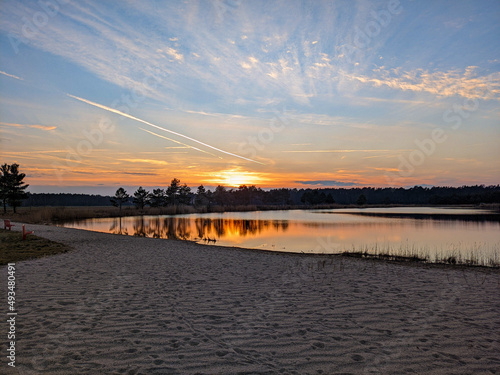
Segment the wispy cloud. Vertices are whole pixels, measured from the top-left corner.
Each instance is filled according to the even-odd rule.
[[[121,172],[126,175],[143,176],[156,176],[157,174],[158,173],[146,172],[130,172],[124,171],[126,172]]]
[[[350,186],[358,186],[359,184],[360,183],[350,181],[346,181],[326,180],[299,180],[294,182],[306,185],[321,186],[335,186],[339,187]]]
[[[51,131],[57,129],[57,126],[50,126],[34,124],[22,124],[10,123],[0,122],[0,125],[12,127],[21,128],[30,128],[37,129],[45,131]]]
[[[381,181],[384,171],[395,171],[399,155],[407,156],[416,148],[414,140],[425,140],[437,126],[443,127],[443,112],[470,99],[484,99],[476,111],[465,113],[461,130],[447,133],[448,141],[438,145],[413,178],[429,181],[456,164],[466,168],[445,172],[461,178],[472,171],[473,163],[451,161],[460,157],[454,150],[468,149],[467,157],[482,163],[477,169],[485,181],[492,181],[499,164],[490,156],[498,153],[493,145],[473,149],[459,140],[496,140],[500,86],[498,58],[493,47],[500,26],[487,11],[500,9],[494,0],[485,0],[489,6],[473,4],[442,14],[440,5],[407,2],[400,4],[405,10],[394,17],[349,57],[343,47],[355,45],[355,38],[383,8],[382,2],[354,2],[347,4],[328,1],[265,2],[242,1],[221,15],[216,1],[123,1],[119,7],[109,2],[90,0],[63,4],[49,22],[23,41],[16,58],[7,41],[1,78],[3,87],[0,112],[3,154],[15,159],[15,150],[47,149],[42,153],[16,153],[21,158],[64,161],[66,146],[76,149],[88,130],[95,129],[98,114],[61,96],[71,79],[75,86],[88,79],[78,95],[108,103],[128,97],[132,101],[106,106],[72,95],[74,99],[134,121],[137,126],[122,126],[104,137],[101,147],[84,158],[75,175],[83,182],[84,169],[100,160],[109,171],[139,173],[145,168],[135,159],[168,161],[169,173],[192,178],[198,182],[216,179],[220,182],[256,177],[263,176],[259,183],[287,183],[298,181],[331,183]],[[41,10],[39,1],[11,2],[2,2],[0,32],[4,37],[23,38],[23,20]],[[289,120],[283,129],[271,126],[277,112],[286,107]],[[255,153],[230,153],[245,141],[253,146]],[[253,170],[247,171],[229,166],[243,160],[252,162]],[[15,65],[27,50],[34,57]],[[150,162],[150,169],[168,169],[163,165]],[[118,111],[122,104],[130,109]]]
[[[47,131],[51,131],[57,129],[57,126],[53,126],[35,125],[28,125],[28,127],[42,130]]]
[[[25,127],[25,125],[13,123],[10,123],[0,122],[0,125],[12,127],[23,128]]]
[[[398,152],[411,151],[409,150],[401,150],[379,149],[373,149],[361,150],[349,149],[346,149],[342,150],[284,150],[281,152],[286,153],[357,153],[357,152],[361,153],[382,152]]]
[[[387,69],[379,68],[374,70],[376,76],[350,75],[351,79],[378,87],[387,87],[393,89],[402,91],[423,92],[432,94],[438,97],[446,97],[461,96],[465,98],[490,100],[491,99],[500,99],[500,73],[496,73],[486,76],[477,75],[477,67],[473,66],[469,66],[463,71],[458,70],[442,71],[435,71],[431,72],[424,69],[418,69],[410,71],[403,71],[400,69]]]
[[[118,160],[133,163],[153,164],[158,165],[168,165],[169,163],[165,161],[161,160],[151,159],[131,158],[127,158],[129,159],[116,159]]]

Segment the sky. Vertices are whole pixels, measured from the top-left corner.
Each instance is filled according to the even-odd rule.
[[[500,183],[500,1],[470,1],[349,1],[265,1],[251,0],[173,1],[81,1],[59,0],[25,1],[0,0],[0,163],[18,163],[31,192],[75,192],[111,194],[119,187],[166,187],[174,176],[191,187],[223,185],[233,187],[245,184],[265,188],[288,187],[304,188],[345,187],[453,186]]]

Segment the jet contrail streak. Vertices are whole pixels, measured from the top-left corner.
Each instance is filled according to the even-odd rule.
[[[201,152],[204,153],[220,158],[222,158],[214,154],[190,145],[175,140],[158,134],[143,128],[139,127],[139,129],[144,131],[148,133],[156,136],[173,142],[187,147]]]
[[[80,101],[102,109],[106,110],[145,124],[147,125],[161,130],[178,136],[189,140],[225,154],[242,159],[256,163],[263,164],[263,163],[235,154],[228,152],[210,145],[202,142],[190,137],[174,131],[161,127],[141,119],[135,117],[128,114],[106,106],[72,95],[66,94],[70,97]]]

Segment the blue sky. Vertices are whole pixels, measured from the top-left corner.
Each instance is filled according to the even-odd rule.
[[[119,186],[166,186],[174,176],[193,186],[255,184],[262,187],[381,186],[499,184],[500,15],[500,2],[496,1],[151,1],[6,1],[0,6],[0,161],[19,163],[34,191],[94,191],[111,193]]]

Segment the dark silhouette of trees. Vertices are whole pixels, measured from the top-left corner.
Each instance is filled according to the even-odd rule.
[[[111,205],[110,199],[113,197],[108,196],[84,194],[58,193],[30,193],[28,198],[23,202],[23,206],[107,206]]]
[[[5,214],[7,211],[7,204],[13,208],[14,213],[16,213],[16,207],[19,207],[23,201],[29,197],[25,190],[29,185],[22,181],[26,175],[19,172],[19,165],[15,163],[11,165],[5,163],[0,168],[0,196],[1,197]]]
[[[500,203],[500,185],[486,186],[482,185],[455,187],[430,187],[418,186],[407,188],[374,188],[370,187],[354,188],[294,189],[285,188],[265,190],[252,186],[243,185],[236,189],[218,185],[213,191],[207,189],[202,185],[197,188],[195,195],[185,183],[181,185],[180,180],[175,178],[167,189],[156,189],[148,196],[149,204],[153,207],[161,207],[167,205],[194,205],[200,208],[206,206],[208,210],[216,206],[224,207],[243,206],[254,206],[258,207],[273,206],[284,206],[288,205],[301,206],[329,205],[333,204],[344,205],[355,205],[361,203],[360,197],[364,196],[366,200],[365,204],[376,205],[394,204],[399,205],[454,205],[463,204],[472,205]],[[76,194],[45,194],[30,194],[22,205],[35,206],[101,206],[108,205],[112,202],[118,203],[117,197],[108,197],[96,195]],[[0,189],[0,199],[4,205],[4,211],[11,203],[6,196],[5,182]],[[127,194],[120,202],[124,205],[131,205],[132,201]],[[0,167],[0,182],[5,177],[1,170],[4,166]]]
[[[190,204],[191,198],[191,188],[189,187],[185,184],[184,184],[180,186],[178,192],[178,200],[179,204],[183,204],[186,205]]]
[[[151,207],[161,207],[166,206],[167,202],[167,196],[164,189],[158,188],[159,189],[154,189],[152,193],[149,196],[149,203]]]
[[[356,202],[357,205],[362,206],[366,204],[367,203],[367,199],[365,195],[363,194],[361,194],[358,198]]]
[[[196,206],[205,206],[209,205],[210,202],[208,197],[207,192],[204,186],[202,185],[200,185],[197,189],[195,200],[195,202],[194,202]]]
[[[9,187],[10,167],[9,165],[5,164],[3,164],[0,168],[0,198],[2,201],[4,211],[4,215],[7,211],[7,203]]]
[[[291,197],[291,189],[282,188],[280,189],[273,189],[268,192],[261,191],[260,195],[262,196],[265,204],[274,205],[283,205],[292,204]]]
[[[308,189],[303,195],[300,202],[311,205],[325,204],[327,199],[327,196],[325,192],[318,189],[312,190]]]
[[[176,178],[173,178],[170,185],[166,190],[166,194],[168,198],[168,203],[174,205],[176,205],[177,201],[177,196],[179,192],[179,188],[180,180]]]
[[[214,199],[216,204],[220,206],[223,206],[227,204],[227,196],[228,194],[226,189],[224,186],[218,185],[215,190],[213,196]]]
[[[123,203],[127,202],[129,199],[129,194],[121,187],[117,189],[117,190],[114,197],[110,199],[111,202],[113,206],[118,207],[119,207],[120,213],[122,208]]]
[[[327,204],[334,204],[335,202],[335,201],[331,193],[328,193],[326,197],[325,202]]]
[[[137,208],[142,210],[149,202],[149,192],[147,191],[141,186],[134,193],[134,195],[133,202],[136,207]]]

